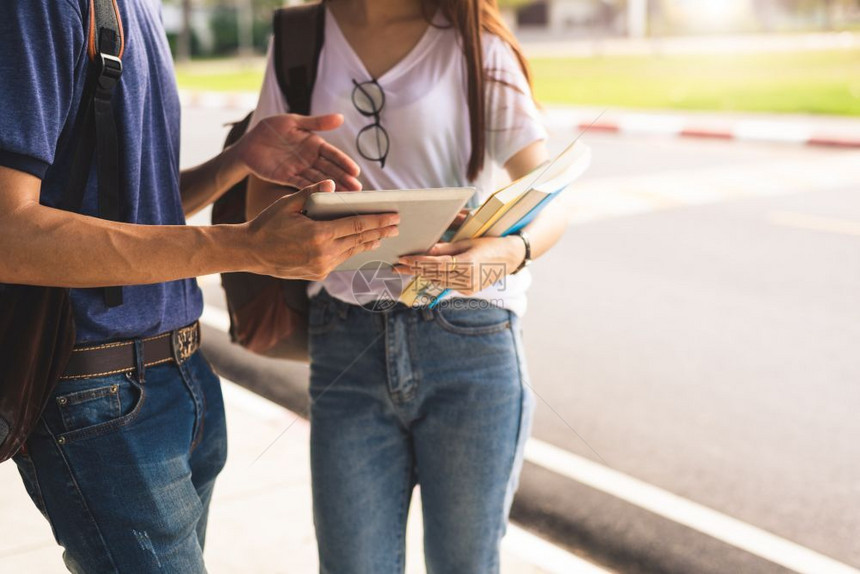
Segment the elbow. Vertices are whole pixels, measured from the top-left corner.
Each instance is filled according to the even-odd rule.
[[[22,253],[31,242],[33,228],[28,223],[30,216],[30,209],[34,206],[38,209],[38,203],[20,205],[14,210],[0,217],[0,283],[11,284],[28,284],[32,279],[32,268],[28,269],[26,254]]]

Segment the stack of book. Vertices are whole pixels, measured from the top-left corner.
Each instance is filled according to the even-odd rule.
[[[587,170],[591,160],[590,148],[579,141],[575,141],[553,159],[541,165],[531,172],[497,191],[467,217],[451,240],[452,242],[479,237],[501,237],[515,233],[527,225],[552,201],[557,197]],[[420,277],[414,278],[401,294],[400,303],[411,306],[434,306],[447,294],[446,290]]]

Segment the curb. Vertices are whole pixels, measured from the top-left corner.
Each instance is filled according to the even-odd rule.
[[[860,149],[860,127],[857,134],[850,134],[845,130],[835,134],[822,131],[801,120],[748,119],[742,120],[697,120],[681,115],[650,113],[620,112],[592,123],[595,117],[588,112],[576,109],[549,108],[544,111],[545,123],[554,130],[582,131],[587,128],[590,132],[611,133],[623,135],[654,135],[715,140],[789,144],[848,149]],[[253,92],[218,92],[187,90],[179,90],[180,105],[208,109],[240,110],[249,111],[256,107],[258,94]]]
[[[651,135],[731,141],[742,141],[844,148],[849,149],[860,149],[860,129],[856,136],[851,135],[822,132],[805,122],[794,120],[751,119],[719,122],[692,119],[679,115],[636,113],[624,113],[594,122],[593,118],[577,110],[549,109],[544,112],[548,125],[580,131],[587,129],[591,132],[612,133],[627,135]]]

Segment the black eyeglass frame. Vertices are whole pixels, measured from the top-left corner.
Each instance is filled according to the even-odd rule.
[[[380,121],[380,114],[385,104],[385,92],[375,78],[368,81],[360,83],[354,79],[352,81],[355,86],[352,93],[351,99],[354,106],[359,113],[365,117],[372,118],[374,121],[360,130],[356,136],[356,148],[359,154],[365,159],[369,161],[376,161],[380,162],[380,166],[384,168],[390,148],[390,141],[389,134]],[[378,158],[367,154],[363,151],[360,142],[362,135],[367,131],[376,127],[384,138],[384,150]],[[377,108],[375,100],[363,86],[368,84],[375,85],[381,96],[382,100]],[[372,106],[372,111],[366,111],[359,106],[356,100],[356,94],[360,91]],[[379,148],[382,149],[381,143]]]

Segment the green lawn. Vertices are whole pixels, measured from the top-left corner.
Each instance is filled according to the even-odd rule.
[[[706,56],[628,57],[612,57],[550,60],[533,60],[536,96],[545,103],[569,103],[608,106],[702,110],[814,113],[846,115],[860,115],[860,50],[840,51]]]
[[[612,56],[592,58],[536,59],[532,61],[537,98],[544,103],[667,109],[809,113],[860,116],[860,50],[702,56]],[[186,89],[258,91],[263,71],[257,69],[234,72],[223,70],[200,71],[193,63],[178,70],[179,86]]]
[[[250,69],[238,71],[231,71],[225,65],[223,70],[215,71],[204,70],[199,71],[196,63],[177,65],[177,80],[180,88],[190,90],[225,91],[246,91],[259,92],[262,83],[263,69]]]

